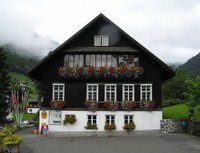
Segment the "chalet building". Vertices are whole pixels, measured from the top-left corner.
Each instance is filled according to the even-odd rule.
[[[160,129],[160,121],[162,118],[162,109],[161,84],[167,80],[171,79],[175,75],[173,70],[164,63],[139,43],[131,37],[106,17],[102,14],[100,14],[74,35],[48,55],[29,72],[29,76],[41,82],[42,86],[42,92],[43,100],[42,107],[40,111],[40,128],[47,124],[50,131],[86,131],[95,130],[99,131],[110,130],[123,131],[130,122],[136,125],[135,130],[149,130]]]

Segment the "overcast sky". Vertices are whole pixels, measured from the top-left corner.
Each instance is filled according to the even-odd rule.
[[[102,13],[145,47],[162,60],[167,63],[181,63],[185,62],[190,58],[200,52],[200,0],[97,0],[19,0],[0,0],[0,44],[7,43],[14,43],[22,46],[37,45],[39,44],[34,43],[32,38],[34,32],[43,37],[54,40],[61,44],[69,38],[99,14]],[[48,51],[42,54],[46,55]]]

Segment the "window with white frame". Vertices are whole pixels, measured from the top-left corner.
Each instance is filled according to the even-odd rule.
[[[141,84],[140,87],[140,91],[141,97],[140,95],[141,101],[151,101],[152,99],[152,84]]]
[[[133,115],[125,115],[124,118],[124,124],[134,123],[133,122]]]
[[[116,84],[105,84],[105,101],[116,101],[117,100],[116,97]]]
[[[109,37],[105,35],[98,35],[94,36],[94,46],[109,46]]]
[[[135,92],[134,88],[134,84],[123,84],[123,88],[122,93],[123,91],[122,96],[122,100],[125,101],[134,101],[135,100],[135,96],[134,92]]]
[[[94,125],[92,124],[97,124],[97,116],[95,115],[88,115],[88,120],[87,124]]]
[[[106,123],[109,124],[115,124],[115,116],[113,115],[106,115]]]
[[[86,95],[87,100],[92,101],[92,100],[97,101],[98,101],[98,84],[87,84],[87,97]]]
[[[63,100],[64,102],[64,98],[65,86],[63,83],[53,83],[53,89],[52,100]]]

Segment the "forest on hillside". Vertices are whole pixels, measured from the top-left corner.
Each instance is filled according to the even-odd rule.
[[[14,47],[10,45],[7,45],[3,46],[7,53],[7,61],[9,65],[9,71],[12,72],[17,72],[23,74],[27,74],[28,71],[36,65],[39,61],[40,60],[39,57],[27,55],[25,54],[21,54],[22,51],[21,50]]]
[[[198,54],[187,61],[187,62],[180,66],[180,68],[184,69],[185,70],[190,74],[193,76],[195,76],[200,75],[200,53]]]

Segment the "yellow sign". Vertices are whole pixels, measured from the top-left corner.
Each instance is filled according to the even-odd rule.
[[[46,119],[47,117],[47,112],[45,111],[44,110],[41,114],[42,119]]]

